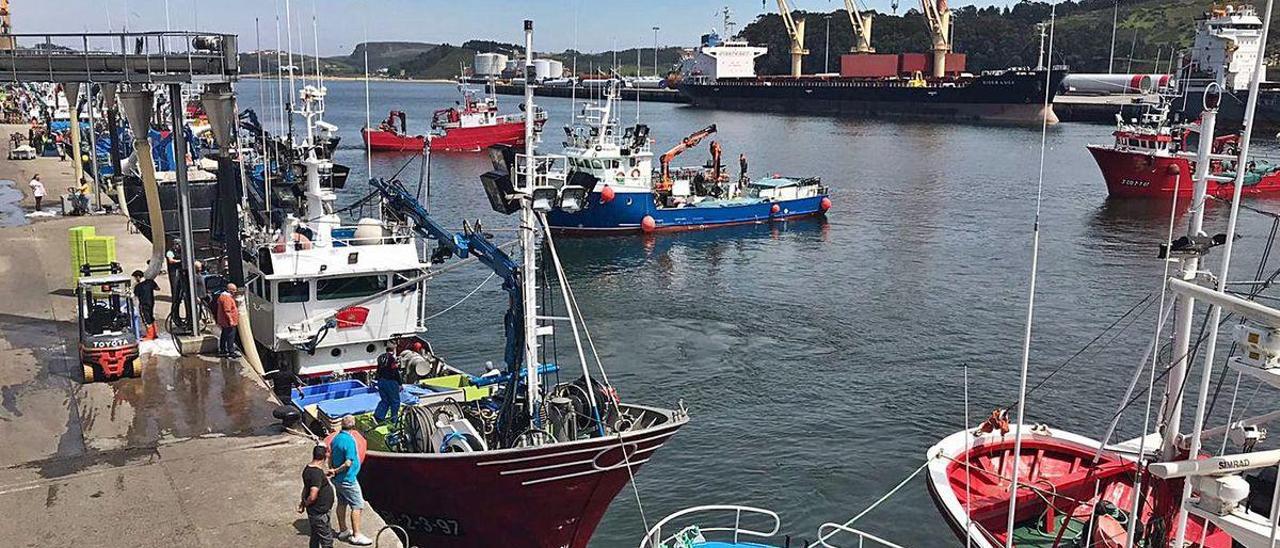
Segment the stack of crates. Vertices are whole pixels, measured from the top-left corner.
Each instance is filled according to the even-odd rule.
[[[88,264],[93,271],[95,276],[110,272],[112,264],[117,263],[116,245],[115,236],[97,236],[94,226],[80,226],[69,229],[69,238],[73,284],[82,277],[82,267]]]

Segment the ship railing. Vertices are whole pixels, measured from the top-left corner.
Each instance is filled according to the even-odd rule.
[[[0,81],[21,82],[170,83],[211,83],[235,81],[239,73],[237,35],[184,31],[156,32],[11,34],[0,36]]]
[[[563,186],[568,177],[568,158],[563,155],[536,155],[516,154],[515,173],[518,177],[518,183],[526,189],[530,183],[533,188],[542,187],[559,187]]]
[[[897,544],[863,531],[841,524],[829,522],[820,526],[818,532],[818,541],[810,546],[820,546],[824,548],[838,548],[837,545],[828,543],[830,537],[840,534],[854,535],[857,540],[856,547],[861,548],[868,546],[877,546],[889,548],[905,548]]]
[[[777,535],[780,529],[780,518],[776,513],[770,510],[753,507],[736,505],[707,505],[687,508],[667,516],[648,530],[640,544],[639,548],[666,548],[670,546],[681,546],[680,542],[705,533],[722,534],[727,537],[731,536],[733,543],[738,543],[742,537],[768,538]],[[732,526],[724,525],[703,527],[698,525],[687,525],[676,532],[664,537],[662,533],[663,529],[675,520],[688,521],[689,516],[697,514],[722,514],[732,512],[733,520]],[[753,528],[743,525],[744,515],[757,521],[762,521],[766,528]]]

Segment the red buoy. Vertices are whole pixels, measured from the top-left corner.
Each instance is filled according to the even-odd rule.
[[[647,215],[642,218],[641,225],[642,230],[647,233],[653,232],[656,228],[656,222],[651,216]]]
[[[780,206],[776,203],[771,206],[771,214],[775,215],[779,213],[780,211]]]
[[[1176,164],[1170,164],[1166,167],[1166,171],[1169,176],[1176,176],[1180,175],[1181,170],[1180,165]]]
[[[608,203],[612,201],[615,197],[615,191],[610,186],[606,185],[601,191],[600,195],[601,203]]]
[[[820,207],[823,212],[828,211],[832,207],[832,203],[829,197],[823,197],[820,203]]]

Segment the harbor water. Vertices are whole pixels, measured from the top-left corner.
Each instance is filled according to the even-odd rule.
[[[825,219],[650,236],[557,239],[559,250],[611,380],[623,399],[634,403],[689,406],[691,422],[644,467],[613,504],[594,538],[594,547],[634,547],[648,525],[673,511],[698,504],[740,504],[773,509],[783,517],[782,530],[796,540],[814,540],[818,525],[857,515],[922,464],[928,446],[1016,399],[1042,138],[1039,127],[920,123],[702,110],[666,103],[625,103],[622,124],[639,119],[652,127],[658,155],[692,131],[716,123],[727,167],[736,177],[738,153],[746,153],[752,175],[818,176],[831,187],[834,206]],[[1033,387],[1137,304],[1136,311],[1029,396],[1027,420],[1099,438],[1110,420],[1153,331],[1163,263],[1156,256],[1170,223],[1168,203],[1112,202],[1085,145],[1110,143],[1112,126],[1066,123],[1048,129],[1030,382]],[[479,373],[487,362],[501,363],[505,298],[495,280],[474,296],[428,323],[433,345],[451,364]],[[513,240],[515,219],[491,212],[478,177],[491,166],[485,154],[436,154],[431,157],[429,207],[434,216],[453,227],[477,218],[499,241]],[[857,523],[859,528],[907,546],[938,546],[955,542],[919,478]],[[341,127],[342,143],[334,159],[353,168],[338,205],[350,204],[366,194],[368,169],[358,130],[366,123],[365,83],[329,80],[326,120]],[[408,112],[410,133],[427,131],[431,112],[461,99],[453,85],[372,82],[369,117],[375,126],[391,109]],[[1252,279],[1273,221],[1264,215],[1242,210],[1233,279]],[[432,313],[453,306],[489,275],[478,266],[451,271],[431,283],[428,296]],[[276,82],[247,80],[238,84],[240,108],[254,108],[269,127],[276,119]],[[412,189],[418,184],[419,167],[412,154],[376,154],[371,161],[374,177],[399,176]],[[571,99],[537,98],[550,115],[540,150],[556,152],[573,107]],[[1146,400],[1142,398],[1125,413],[1116,441],[1138,435]],[[1226,206],[1208,204],[1207,232],[1225,232]],[[709,140],[676,160],[676,166],[706,162]],[[1245,381],[1236,413],[1251,403],[1252,384]],[[1280,213],[1280,201],[1253,201],[1251,206]],[[516,112],[518,97],[501,96],[503,112]],[[576,362],[567,338],[559,348],[562,360]],[[1225,412],[1234,375],[1230,377],[1217,410]],[[1276,152],[1270,136],[1258,144],[1264,154]]]

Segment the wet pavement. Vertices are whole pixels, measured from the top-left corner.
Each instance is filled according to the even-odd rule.
[[[17,226],[0,226],[0,506],[6,510],[0,525],[0,546],[276,546],[305,544],[306,521],[295,513],[302,467],[309,461],[311,439],[284,432],[271,414],[276,405],[269,390],[249,366],[240,362],[200,357],[175,357],[173,348],[143,357],[143,376],[109,383],[81,384],[67,229],[92,223],[100,235],[116,236],[118,257],[126,271],[144,266],[151,244],[129,230],[122,216],[47,219]],[[0,162],[0,180],[25,180],[37,168],[50,189],[66,187],[70,179],[56,160],[40,159],[29,162]],[[22,187],[0,187],[0,203],[16,202],[4,189],[17,192],[25,209],[33,205]],[[367,511],[365,533],[372,535],[382,523]],[[162,324],[168,305],[161,301],[156,311]],[[162,294],[169,294],[162,275]]]

